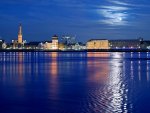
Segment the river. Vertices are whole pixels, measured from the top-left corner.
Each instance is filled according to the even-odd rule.
[[[150,52],[83,52],[0,52],[0,113],[149,113],[150,111]]]

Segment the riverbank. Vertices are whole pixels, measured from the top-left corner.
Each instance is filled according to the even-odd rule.
[[[60,50],[43,50],[29,49],[1,49],[0,52],[150,52],[150,50],[146,49],[105,49],[91,50],[62,50],[64,51]]]

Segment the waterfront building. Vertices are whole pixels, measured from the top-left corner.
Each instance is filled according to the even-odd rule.
[[[7,44],[5,43],[6,42],[2,43],[2,49],[6,49],[7,48]]]
[[[77,43],[73,45],[72,44],[72,49],[75,50],[85,50],[86,49],[86,45],[80,42],[78,43]]]
[[[126,39],[122,40],[109,40],[109,45],[110,49],[136,49],[140,48],[141,40],[142,39]]]
[[[86,49],[86,44],[82,43],[83,42],[78,42],[79,46],[80,44],[80,49],[82,50],[86,50],[87,48]]]
[[[19,44],[18,46],[18,40],[12,40],[12,43],[10,45],[11,48],[9,49],[18,49]]]
[[[72,50],[72,48],[74,44],[69,44],[65,45],[65,50]]]
[[[58,36],[56,35],[55,34],[52,38],[52,50],[58,50]]]
[[[86,44],[87,49],[109,49],[109,44],[108,40],[104,39],[93,39],[89,40]]]
[[[80,43],[77,43],[73,45],[72,48],[74,50],[81,50],[81,48],[79,44]]]
[[[23,43],[22,34],[22,25],[20,23],[19,27],[18,38],[18,44],[22,44]]]
[[[52,41],[45,41],[44,44],[44,49],[47,50],[51,50],[52,48]]]
[[[147,41],[142,41],[141,44],[141,49],[150,49],[150,41],[146,40]]]
[[[39,48],[39,44],[42,42],[28,42],[30,43],[25,43],[24,46],[25,49],[39,49],[38,46]]]
[[[52,38],[52,41],[45,41],[43,44],[43,49],[48,50],[58,50],[59,49],[58,36],[54,35]]]
[[[10,44],[10,48],[13,49],[20,49],[24,48],[24,44],[26,43],[25,39],[23,42],[22,33],[22,25],[20,23],[19,27],[18,36],[17,40],[12,40],[12,44]]]
[[[4,40],[0,40],[0,49],[5,49],[7,46]]]
[[[65,44],[63,43],[59,43],[58,46],[59,50],[65,50]]]
[[[42,42],[38,44],[38,49],[39,49],[43,50],[44,48],[44,44]]]

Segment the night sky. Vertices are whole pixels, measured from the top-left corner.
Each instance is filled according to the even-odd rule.
[[[92,38],[111,39],[134,39],[142,36],[145,40],[149,39],[150,35],[150,0],[0,0],[0,38],[4,39],[7,41],[17,38],[18,28],[19,23],[21,22],[23,26],[23,38],[29,41],[36,41],[51,40],[51,36],[55,34],[59,36],[65,35],[76,36],[77,41],[82,41],[86,42],[88,40]]]

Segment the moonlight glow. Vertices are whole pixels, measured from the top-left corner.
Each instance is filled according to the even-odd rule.
[[[104,19],[100,20],[100,22],[108,25],[118,25],[116,26],[121,25],[126,25],[128,24],[126,20],[124,20],[128,17],[128,13],[127,12],[130,8],[129,9],[126,5],[118,6],[114,1],[113,5],[109,6],[111,5],[105,6],[105,5],[100,7],[100,9],[98,11],[99,15],[104,17]],[[127,13],[124,13],[125,12]]]

